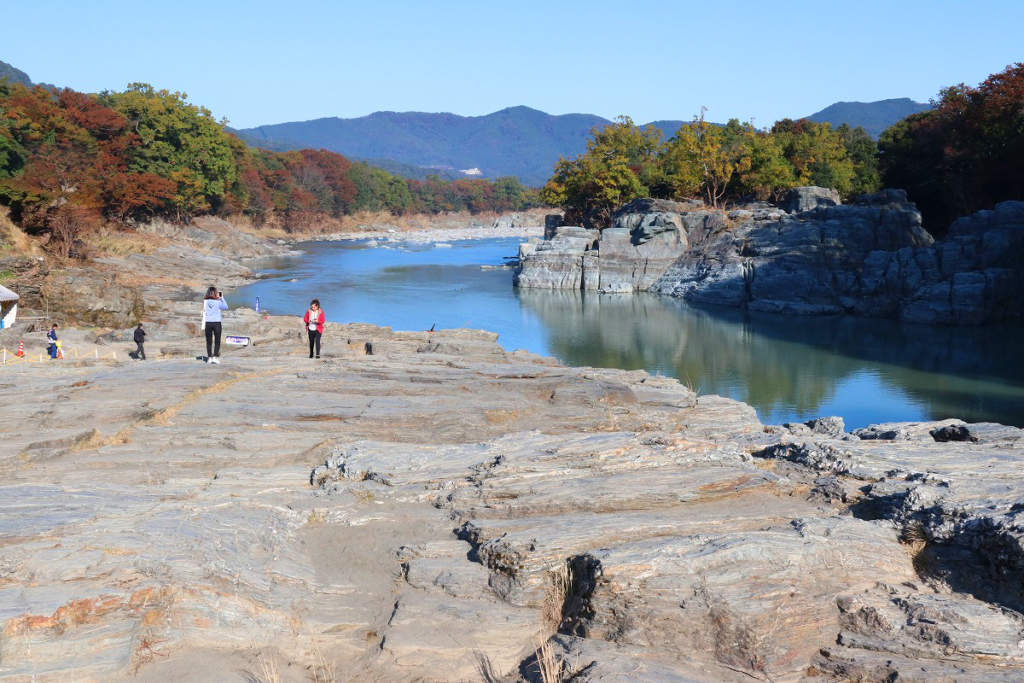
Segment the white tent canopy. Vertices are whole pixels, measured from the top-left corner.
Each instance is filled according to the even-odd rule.
[[[17,294],[0,285],[0,329],[10,327],[16,322],[17,314],[17,302],[20,298]]]

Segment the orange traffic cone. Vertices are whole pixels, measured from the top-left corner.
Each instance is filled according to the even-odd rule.
[[[18,350],[16,354],[15,353],[16,357],[23,357],[25,356],[24,347],[24,342],[20,341]]]

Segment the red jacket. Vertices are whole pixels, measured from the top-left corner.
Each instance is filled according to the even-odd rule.
[[[322,308],[317,311],[318,317],[315,321],[317,327],[316,331],[323,333],[324,329],[325,315]],[[308,309],[305,314],[304,321],[307,331],[309,327],[312,310]]]

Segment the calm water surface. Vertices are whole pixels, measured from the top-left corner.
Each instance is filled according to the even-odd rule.
[[[373,323],[399,330],[464,327],[494,330],[505,349],[522,349],[556,357],[567,364],[646,370],[676,377],[700,393],[730,396],[753,406],[764,423],[799,421],[826,415],[843,415],[849,430],[877,422],[956,418],[1024,426],[1024,364],[1019,361],[1024,325],[956,328],[903,324],[895,321],[844,317],[794,317],[690,305],[678,300],[646,294],[624,295],[514,289],[511,270],[481,270],[480,265],[499,265],[517,253],[519,240],[455,241],[449,249],[403,243],[371,248],[362,243],[312,243],[301,245],[306,255],[265,263],[267,278],[227,295],[233,305],[251,306],[259,295],[261,307],[274,313],[302,315],[313,296],[321,299],[328,321]],[[329,331],[323,343],[330,349]]]

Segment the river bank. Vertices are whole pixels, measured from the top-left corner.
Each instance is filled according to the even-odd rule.
[[[365,240],[375,240],[391,242],[432,243],[438,244],[464,240],[502,239],[520,239],[539,238],[543,236],[545,229],[541,226],[505,227],[463,227],[397,231],[393,229],[381,229],[356,232],[334,233],[322,235],[310,235],[296,241],[319,242]]]
[[[763,426],[748,405],[714,396],[696,396],[678,381],[637,371],[571,368],[529,353],[507,351],[483,331],[400,332],[368,325],[328,325],[324,361],[310,361],[293,319],[232,310],[233,326],[253,336],[256,346],[228,349],[219,367],[184,356],[144,362],[84,361],[5,368],[0,505],[0,682],[225,680],[273,666],[282,681],[534,681],[538,656],[559,660],[582,681],[736,682],[745,680],[1016,681],[1022,668],[1019,574],[1024,564],[1016,515],[1022,498],[1024,431],[1004,427],[947,422],[883,425],[849,434],[836,418],[786,426]]]
[[[243,219],[238,222],[240,228],[263,239],[296,242],[371,240],[403,241],[420,243],[478,239],[524,238],[544,236],[545,215],[559,212],[549,208],[506,213],[472,213],[466,212],[394,216],[385,212],[365,213],[311,226],[307,229],[286,231],[270,226],[255,227]]]
[[[374,240],[445,244],[451,241],[502,238],[526,239],[543,235],[543,212],[536,210],[510,214],[466,214],[406,216],[383,222],[387,214],[353,217],[349,231],[326,233],[321,230],[304,233],[288,233],[272,229],[258,229],[242,221],[230,222],[219,218],[199,217],[185,225],[156,220],[137,229],[96,238],[82,245],[89,257],[59,260],[35,247],[31,242],[0,252],[0,269],[4,284],[20,294],[22,314],[100,328],[123,328],[144,319],[162,319],[170,301],[195,301],[210,283],[228,289],[248,284],[258,279],[252,268],[254,263],[298,254],[292,245],[302,241],[333,241]],[[6,222],[15,236],[28,239]]]
[[[737,682],[747,680],[1016,682],[1023,666],[1024,602],[1016,576],[1024,569],[1024,545],[1016,518],[1024,497],[1024,431],[955,421],[882,424],[848,432],[839,418],[766,426],[744,402],[694,393],[678,380],[638,370],[567,367],[548,357],[500,347],[495,334],[479,330],[397,331],[376,325],[327,323],[322,362],[310,361],[297,319],[234,308],[228,315],[231,332],[253,338],[254,346],[225,346],[221,366],[203,364],[195,300],[208,282],[245,284],[256,277],[240,259],[291,253],[289,247],[234,235],[220,222],[152,228],[166,245],[99,264],[95,278],[135,275],[152,335],[148,361],[87,357],[0,367],[5,400],[0,420],[0,681],[85,681],[264,680],[272,669],[280,681],[534,681],[538,659],[550,659],[581,681]],[[129,329],[78,328],[64,332],[70,346],[130,351]]]

